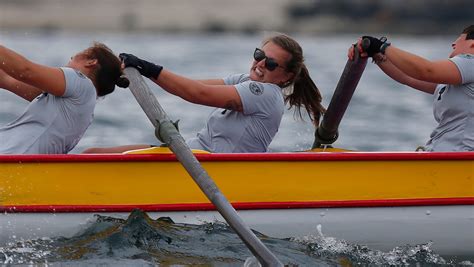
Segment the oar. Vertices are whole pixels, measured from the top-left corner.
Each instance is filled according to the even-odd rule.
[[[206,196],[216,207],[219,212],[227,222],[234,230],[250,250],[258,259],[263,266],[284,266],[256,236],[238,215],[236,211],[221,192],[189,148],[175,126],[168,118],[158,101],[137,70],[129,67],[124,70],[125,73],[130,82],[129,88],[149,119],[155,127],[155,133],[159,140],[168,145],[181,163]]]
[[[353,60],[348,60],[346,64],[343,72],[336,87],[335,91],[326,112],[320,125],[315,132],[315,139],[312,148],[319,148],[330,145],[336,141],[338,137],[338,128],[344,114],[348,106],[354,92],[365,68],[367,63],[367,57],[361,58],[358,50],[356,47],[354,58]],[[362,45],[365,50],[369,47],[370,43],[369,39],[363,39]]]

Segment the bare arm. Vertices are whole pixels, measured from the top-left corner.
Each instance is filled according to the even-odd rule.
[[[400,70],[388,59],[380,54],[374,56],[376,59],[377,64],[384,73],[393,79],[398,82],[406,85],[418,90],[431,94],[433,94],[436,88],[437,84],[416,79],[409,76]]]
[[[196,81],[173,73],[164,69],[163,70],[157,79],[151,79],[157,84],[170,93],[180,97],[188,101],[193,103],[216,107],[229,109],[239,111],[243,111],[241,99],[236,89],[233,85],[224,85],[223,80],[212,80]]]
[[[39,89],[33,86],[26,84],[15,79],[8,75],[2,70],[0,70],[0,87],[12,92],[28,101],[31,101],[40,94],[43,92]]]
[[[25,95],[24,90],[35,88],[38,90],[50,93],[56,96],[62,96],[65,91],[65,80],[64,75],[61,69],[45,66],[32,62],[13,51],[3,46],[0,46],[0,57],[2,61],[0,65],[0,69],[14,79],[22,83],[32,87],[22,86],[9,88],[11,91],[20,96]],[[33,95],[37,92],[33,93]]]
[[[409,76],[419,80],[439,84],[451,84],[455,85],[463,83],[462,82],[461,74],[455,64],[449,60],[434,61],[430,61],[423,58],[400,49],[392,45],[386,48],[385,53],[386,57],[401,71]]]
[[[223,79],[208,79],[206,80],[198,80],[198,81],[208,85],[225,85],[225,84]]]

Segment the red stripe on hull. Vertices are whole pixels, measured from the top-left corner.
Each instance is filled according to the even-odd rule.
[[[344,208],[367,207],[398,207],[421,206],[437,206],[460,205],[474,205],[474,197],[467,197],[465,198],[447,198],[425,199],[405,199],[383,200],[340,201],[327,201],[305,202],[263,202],[241,203],[232,203],[233,207],[238,210],[282,209],[326,208]],[[193,204],[160,204],[138,205],[18,205],[0,206],[0,212],[13,213],[48,213],[89,212],[129,212],[135,209],[140,209],[148,212],[183,211],[210,211],[215,210],[214,205],[207,203],[197,203]]]
[[[222,154],[196,154],[197,159],[204,162],[207,161],[352,161],[371,160],[375,161],[388,160],[474,160],[474,152],[341,152],[322,153],[320,152],[298,152],[294,153],[244,153]],[[177,161],[176,157],[171,154],[147,154],[143,155],[101,154],[80,154],[74,155],[0,155],[0,161],[5,163],[10,162],[24,163],[33,162],[118,162],[161,161]]]

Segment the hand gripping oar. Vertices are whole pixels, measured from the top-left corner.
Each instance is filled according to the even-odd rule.
[[[155,127],[157,137],[169,147],[206,196],[216,207],[219,212],[227,222],[234,230],[250,250],[257,258],[263,266],[284,266],[255,235],[239,216],[236,211],[221,192],[199,162],[185,142],[173,123],[168,119],[167,115],[152,92],[146,84],[142,77],[136,69],[129,67],[124,70],[127,77],[130,81],[129,87],[139,104]]]
[[[353,50],[355,54],[353,60],[348,60],[341,76],[327,110],[320,125],[315,132],[315,139],[312,148],[319,148],[330,145],[336,141],[338,137],[338,128],[344,114],[360,79],[367,63],[367,57],[361,58],[357,47]],[[362,46],[364,50],[368,48],[370,44],[369,39],[362,39]]]

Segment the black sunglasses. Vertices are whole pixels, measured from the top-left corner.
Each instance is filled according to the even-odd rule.
[[[266,56],[264,51],[258,48],[256,48],[253,56],[256,61],[259,62],[265,59],[265,66],[269,71],[273,71],[278,67],[285,68],[279,65],[273,58],[270,58]]]

